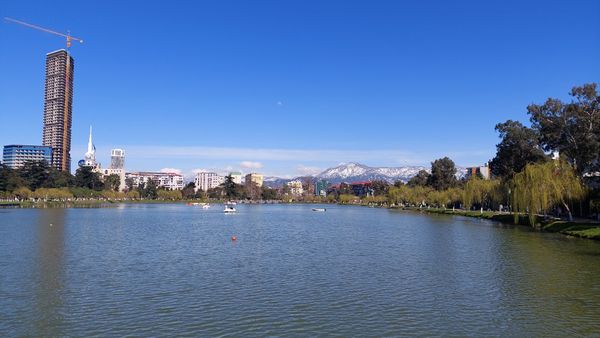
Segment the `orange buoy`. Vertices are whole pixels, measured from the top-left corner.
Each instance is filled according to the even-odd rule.
[[[236,241],[237,239],[237,237],[236,236],[232,236],[231,239],[232,241]]]

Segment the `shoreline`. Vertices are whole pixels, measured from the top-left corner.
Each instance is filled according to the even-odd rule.
[[[540,219],[536,227],[531,227],[527,215],[520,215],[517,223],[514,222],[514,215],[509,213],[503,213],[492,211],[479,211],[459,210],[432,208],[400,207],[389,207],[389,209],[401,210],[434,214],[440,214],[454,216],[459,216],[484,219],[490,220],[509,225],[525,226],[541,232],[555,233],[559,233],[563,235],[587,239],[600,240],[600,223],[557,220],[542,220]]]
[[[147,199],[130,199],[126,200],[106,199],[90,199],[88,200],[78,200],[62,201],[58,200],[44,201],[33,201],[29,200],[19,201],[0,201],[0,208],[67,208],[104,205],[131,204],[181,204],[198,203],[219,204],[223,204],[227,202],[227,200],[209,200],[211,201],[193,199],[171,200]],[[238,204],[258,205],[269,204],[331,204],[333,203],[295,201],[293,202],[276,200],[243,201],[237,200],[233,200]]]

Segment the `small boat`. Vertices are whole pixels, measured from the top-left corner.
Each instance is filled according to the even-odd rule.
[[[237,205],[237,203],[233,201],[228,201],[224,203],[226,204],[225,205],[233,206]]]
[[[326,210],[326,208],[312,208],[312,211],[319,212],[325,212]]]
[[[225,207],[223,211],[223,212],[227,214],[234,213],[236,212],[236,209],[234,207],[227,205],[225,205]]]
[[[208,204],[203,204],[202,207],[204,209],[209,209],[210,207],[210,205]]]

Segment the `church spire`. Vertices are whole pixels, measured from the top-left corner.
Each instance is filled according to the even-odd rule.
[[[87,151],[84,156],[84,163],[86,166],[95,167],[97,166],[95,155],[96,151],[95,147],[93,143],[92,134],[92,126],[90,126],[89,140],[88,143]]]
[[[91,154],[91,153],[95,152],[94,151],[93,147],[94,148],[92,140],[92,126],[90,125],[89,139],[88,144],[87,153]]]

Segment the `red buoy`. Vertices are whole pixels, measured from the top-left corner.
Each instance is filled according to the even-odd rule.
[[[237,239],[237,237],[236,236],[232,236],[231,239],[232,241],[236,241]]]

